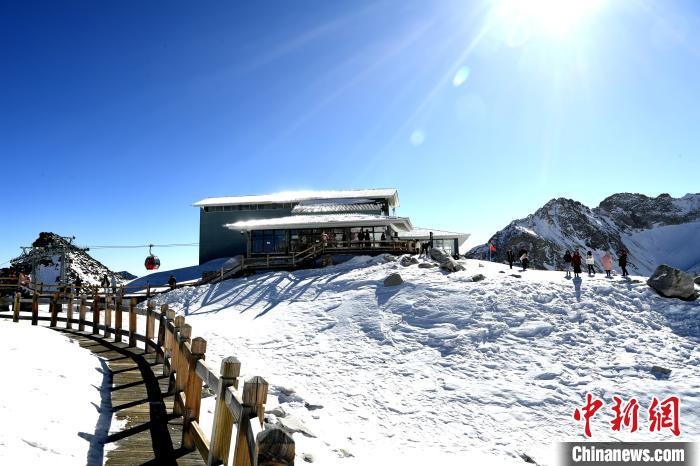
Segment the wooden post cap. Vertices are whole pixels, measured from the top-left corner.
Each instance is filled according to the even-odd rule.
[[[153,309],[157,306],[156,305],[155,301],[151,299],[147,301],[147,307]]]
[[[222,378],[235,378],[240,375],[241,363],[235,356],[229,356],[222,360],[221,365],[220,374]]]
[[[162,304],[161,307],[161,313],[165,313],[167,312],[169,308],[168,304]]]
[[[295,443],[291,435],[284,430],[278,427],[273,427],[262,431],[256,436],[257,462],[258,465],[269,465],[276,464],[291,465],[294,463],[295,451]]]
[[[185,323],[185,317],[182,315],[177,315],[174,320],[174,323],[175,327],[182,327]]]
[[[166,318],[169,320],[173,320],[175,317],[175,312],[174,310],[166,309]]]
[[[243,395],[242,400],[244,405],[251,406],[256,406],[265,404],[268,391],[268,384],[265,379],[259,376],[255,376],[244,382]]]
[[[197,337],[192,339],[191,346],[191,352],[193,355],[202,356],[206,352],[207,344],[206,340],[201,337]]]
[[[183,324],[180,329],[180,333],[181,339],[185,340],[189,340],[191,337],[192,329],[191,325],[187,324]]]

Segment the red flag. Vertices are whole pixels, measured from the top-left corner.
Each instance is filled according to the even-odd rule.
[[[492,244],[489,245],[491,251],[494,252],[496,252],[496,249],[494,245]]]

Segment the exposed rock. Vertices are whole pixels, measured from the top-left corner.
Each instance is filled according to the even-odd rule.
[[[405,267],[416,264],[420,263],[419,262],[417,258],[413,256],[405,255],[406,256],[402,256],[400,260],[400,264]]]
[[[698,277],[695,277],[694,282],[696,285],[700,285],[700,276],[696,276]]]
[[[441,268],[449,272],[454,272],[458,271],[465,270],[463,266],[454,259],[447,253],[440,249],[432,248],[430,252],[431,257],[439,263]]]
[[[471,277],[473,282],[477,282],[481,281],[485,279],[485,276],[482,274],[477,274]]]
[[[384,254],[382,257],[385,262],[392,262],[396,261],[396,257],[394,255],[388,254]]]
[[[305,462],[312,463],[314,462],[314,458],[312,454],[308,453],[303,453],[302,456],[302,458]]]
[[[313,438],[317,437],[298,419],[290,416],[291,417],[279,418],[277,422],[283,427],[290,433],[301,433],[305,436]]]
[[[320,404],[315,404],[307,402],[304,402],[304,406],[309,410],[311,411],[312,410],[323,409],[324,406]]]
[[[420,268],[432,268],[436,266],[437,265],[431,262],[422,262],[417,266]]]
[[[672,298],[678,298],[686,300],[691,300],[697,298],[694,285],[694,278],[688,273],[662,263],[647,281],[647,284],[654,289],[662,296]]]
[[[139,277],[136,276],[127,271],[121,271],[119,272],[115,272],[115,276],[116,275],[127,281],[133,280]]]
[[[281,418],[286,417],[287,413],[286,412],[281,405],[276,407],[269,410],[265,411],[265,414],[268,414],[273,415],[278,418]]]
[[[399,273],[391,273],[384,281],[384,286],[395,286],[403,284],[404,282],[402,278]]]
[[[510,274],[510,276],[517,278],[521,278],[522,276],[519,274]]]
[[[672,371],[673,370],[669,369],[659,366],[653,366],[650,371],[657,379],[667,379],[670,375]]]

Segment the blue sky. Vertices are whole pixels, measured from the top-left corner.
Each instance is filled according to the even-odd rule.
[[[0,3],[0,152],[2,159],[3,227],[0,231],[0,262],[13,257],[42,230],[75,236],[81,245],[110,245],[197,242],[199,213],[190,204],[206,196],[275,192],[280,190],[379,187],[398,187],[402,205],[397,213],[411,217],[414,225],[469,232],[480,242],[513,219],[527,215],[553,197],[571,197],[593,207],[611,193],[626,191],[678,195],[699,191],[700,51],[700,7],[696,1],[584,0],[358,1],[348,2],[308,1],[214,2],[33,2]],[[142,273],[145,250],[94,250],[110,268]],[[164,269],[196,263],[197,248],[159,250]]]

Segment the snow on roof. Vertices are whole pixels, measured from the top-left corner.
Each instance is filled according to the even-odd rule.
[[[327,213],[363,212],[381,211],[381,205],[365,199],[366,202],[358,202],[338,203],[326,201],[320,202],[312,201],[313,203],[302,202],[292,209],[293,214]]]
[[[416,239],[420,240],[425,239],[429,239],[431,231],[433,234],[433,239],[442,239],[457,238],[461,244],[469,238],[470,234],[453,232],[435,229],[425,228],[415,228],[408,231],[399,233],[399,238],[406,239]]]
[[[294,215],[290,216],[266,219],[258,219],[241,221],[223,225],[231,230],[244,230],[246,231],[268,229],[309,228],[337,227],[342,226],[355,226],[359,227],[372,226],[391,226],[397,230],[404,231],[409,231],[412,227],[409,219],[405,217],[396,217],[379,215],[361,214],[337,214],[333,215]]]
[[[380,188],[378,189],[369,189],[314,191],[310,190],[282,192],[272,194],[206,198],[194,203],[193,206],[198,207],[231,205],[250,204],[262,204],[296,202],[310,200],[330,199],[383,198],[388,200],[391,207],[399,207],[399,202],[397,190],[392,188]]]

